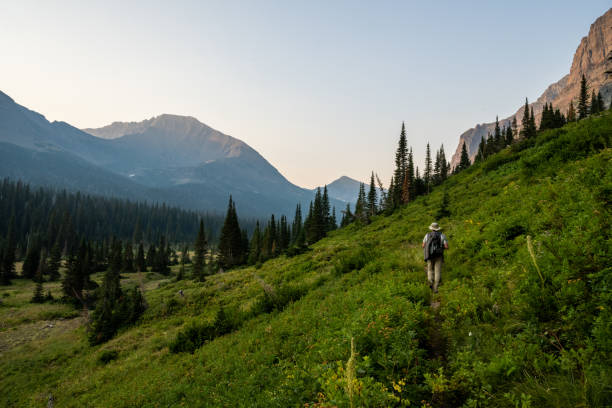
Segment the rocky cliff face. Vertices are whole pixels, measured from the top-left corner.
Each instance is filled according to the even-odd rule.
[[[539,122],[544,104],[551,103],[565,114],[572,99],[576,108],[580,85],[580,81],[583,74],[585,75],[591,90],[600,91],[607,107],[612,101],[612,7],[591,25],[588,36],[583,37],[575,53],[569,74],[547,88],[543,94],[532,104],[537,124]],[[494,123],[484,123],[466,131],[460,137],[459,143],[451,161],[451,167],[456,166],[460,161],[461,146],[465,143],[470,157],[472,161],[476,155],[481,138],[494,131]],[[524,107],[522,107],[510,117],[500,120],[501,125],[508,125],[515,116],[520,127],[523,115]]]

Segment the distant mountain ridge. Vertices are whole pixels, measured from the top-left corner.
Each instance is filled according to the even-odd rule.
[[[132,199],[164,202],[186,208],[221,212],[225,211],[229,195],[233,195],[240,216],[265,217],[272,213],[292,216],[297,202],[306,207],[313,198],[312,191],[301,188],[291,183],[261,155],[245,143],[211,128],[191,117],[164,114],[141,122],[120,123],[116,122],[104,128],[80,130],[64,122],[49,122],[40,114],[19,105],[7,95],[0,91],[0,177],[6,176],[38,184]],[[333,200],[333,205],[343,205],[339,200]]]
[[[555,109],[559,108],[564,115],[567,111],[570,101],[574,100],[574,108],[578,107],[576,102],[579,93],[581,76],[584,74],[590,86],[589,95],[591,90],[600,91],[607,107],[612,102],[612,7],[591,25],[588,35],[582,38],[573,58],[570,73],[548,87],[536,101],[530,104],[533,109],[538,124],[545,104],[552,103]],[[452,169],[459,163],[462,146],[465,142],[471,161],[475,158],[482,137],[486,138],[488,133],[493,133],[495,124],[491,122],[477,125],[460,135],[458,145],[451,161]],[[522,123],[524,107],[522,106],[516,113],[506,118],[500,119],[500,126],[508,126],[515,116],[520,127]]]

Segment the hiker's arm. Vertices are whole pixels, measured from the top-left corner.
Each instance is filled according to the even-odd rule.
[[[425,245],[425,244],[423,241],[422,246],[423,249]]]
[[[448,244],[449,243],[445,241],[444,244],[444,248],[447,249],[449,248]]]

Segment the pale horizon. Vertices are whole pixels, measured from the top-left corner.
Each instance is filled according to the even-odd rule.
[[[462,133],[475,125],[513,114],[527,96],[533,102],[547,87],[569,73],[574,51],[594,20],[608,10],[609,2],[596,0],[579,6],[571,2],[554,2],[498,4],[471,1],[470,6],[446,2],[445,7],[393,1],[382,6],[341,2],[331,5],[321,2],[298,3],[182,2],[153,6],[146,2],[122,2],[60,3],[15,2],[5,4],[0,19],[5,34],[0,39],[4,60],[0,67],[0,89],[20,104],[44,115],[49,121],[63,121],[82,129],[103,127],[114,122],[137,122],[166,113],[193,117],[213,128],[248,143],[293,183],[306,188],[326,185],[344,175],[367,183],[371,171],[376,171],[386,185],[393,171],[393,161],[402,121],[406,123],[408,139],[420,167],[428,140],[434,153],[443,142],[449,161]]]

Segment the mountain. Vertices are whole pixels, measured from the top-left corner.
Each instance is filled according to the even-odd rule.
[[[576,108],[580,86],[580,81],[584,73],[591,90],[600,91],[607,106],[612,102],[612,7],[591,25],[588,35],[582,39],[575,53],[569,74],[547,88],[544,92],[534,103],[530,104],[536,117],[536,123],[539,123],[544,104],[551,103],[565,114],[572,99]],[[494,132],[494,123],[479,124],[460,135],[459,143],[451,161],[451,167],[455,167],[459,163],[462,146],[465,142],[470,158],[473,160],[476,155],[482,137],[486,138],[488,134]],[[500,126],[508,126],[515,116],[520,127],[522,121],[524,106],[520,107],[515,114],[500,120]]]
[[[39,185],[47,185],[98,194],[142,200],[160,201],[190,209],[225,212],[228,196],[232,193],[240,216],[268,217],[271,213],[292,215],[297,203],[307,206],[313,197],[312,191],[301,188],[291,183],[261,155],[245,143],[211,128],[192,117],[163,115],[140,122],[122,123],[116,122],[105,128],[80,130],[64,122],[48,122],[45,117],[14,102],[9,96],[0,91],[0,176],[17,178]],[[339,200],[333,200],[332,205],[343,205]]]
[[[327,187],[329,197],[344,202],[345,204],[348,203],[354,204],[356,202],[361,182],[358,181],[347,176],[343,176],[326,185]],[[313,192],[317,190],[314,188]]]

